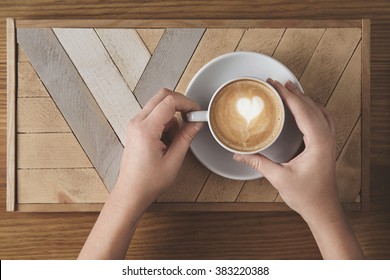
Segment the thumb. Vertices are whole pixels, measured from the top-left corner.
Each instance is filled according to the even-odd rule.
[[[169,157],[174,161],[182,162],[181,161],[185,155],[193,139],[199,131],[200,131],[204,124],[199,122],[194,123],[190,123],[186,122],[175,136],[171,143],[168,150],[167,155]]]
[[[282,166],[280,164],[276,163],[275,162],[260,154],[234,154],[233,159],[239,162],[246,164],[259,172],[264,176],[271,181],[272,179],[276,177],[278,173],[282,170]]]

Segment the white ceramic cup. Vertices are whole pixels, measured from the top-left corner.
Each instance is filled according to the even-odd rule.
[[[272,145],[279,137],[284,125],[285,119],[285,114],[284,105],[277,91],[268,83],[262,80],[256,78],[250,77],[240,77],[229,80],[221,85],[214,93],[212,97],[209,102],[208,109],[204,111],[195,111],[187,113],[186,118],[187,116],[187,121],[192,122],[208,122],[209,127],[212,135],[215,140],[224,148],[229,151],[233,153],[246,154],[253,154],[258,153],[266,149]],[[281,109],[281,113],[282,123],[279,130],[273,140],[265,146],[257,150],[251,151],[241,151],[233,149],[225,144],[221,141],[217,137],[211,124],[210,123],[210,110],[213,102],[216,96],[223,88],[229,84],[241,80],[251,80],[261,84],[265,86],[275,95],[276,99],[279,104]]]

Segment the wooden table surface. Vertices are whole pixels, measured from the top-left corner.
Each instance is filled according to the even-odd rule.
[[[357,213],[348,213],[348,217],[367,258],[372,259],[390,259],[390,251],[390,71],[390,4],[387,0],[377,1],[296,1],[292,4],[285,0],[279,1],[235,1],[225,0],[222,4],[217,1],[150,1],[70,1],[53,4],[48,0],[29,1],[25,0],[3,0],[0,4],[0,156],[0,259],[71,259],[76,258],[97,217],[98,213],[5,213],[6,149],[6,55],[5,18],[52,19],[56,18],[77,19],[153,18],[164,19],[180,18],[201,19],[351,19],[369,18],[372,20],[371,57],[371,208],[369,212]],[[189,212],[180,213],[174,212],[148,212],[141,220],[127,255],[130,259],[315,259],[322,257],[306,224],[296,213],[247,213],[215,212],[211,213]]]

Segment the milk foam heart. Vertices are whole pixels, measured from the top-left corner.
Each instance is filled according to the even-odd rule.
[[[246,119],[247,123],[248,126],[252,120],[261,114],[264,108],[264,104],[263,100],[259,97],[255,96],[250,99],[248,98],[241,98],[237,100],[236,107],[239,113]]]

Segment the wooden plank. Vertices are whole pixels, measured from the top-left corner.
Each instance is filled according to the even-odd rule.
[[[134,91],[134,93],[141,105],[144,106],[151,97],[162,87],[174,89],[203,34],[204,28],[188,29],[183,28],[177,29],[168,29],[165,32],[138,83]]]
[[[324,28],[288,28],[282,38],[273,56],[275,58],[287,66],[295,75],[299,79],[301,76],[317,46],[325,30]]]
[[[370,111],[371,98],[370,91],[370,68],[371,53],[370,51],[371,29],[371,23],[369,19],[363,19],[362,22],[362,94],[362,125],[362,151],[361,149],[362,157],[362,186],[361,197],[362,209],[364,211],[368,211],[370,207],[370,177],[371,155],[371,144],[370,140],[371,136]]]
[[[243,35],[244,31],[243,29],[212,29],[208,28],[204,34],[202,39],[199,43],[180,80],[176,87],[175,91],[179,92],[184,93],[191,79],[202,66],[211,60],[223,54],[234,51]]]
[[[18,84],[17,91],[18,97],[49,97],[49,95],[32,66],[29,62],[19,62],[18,65]]]
[[[15,24],[14,19],[7,18],[6,24],[7,46],[6,44],[7,52],[7,149],[7,177],[6,181],[7,186],[6,211],[15,211],[15,155],[16,150],[15,146],[16,120],[16,82],[16,52]]]
[[[206,203],[178,203],[175,202],[171,203],[155,203],[150,206],[148,210],[149,212],[174,211],[189,211],[193,212],[195,211],[240,212],[257,211],[255,212],[265,211],[280,212],[278,211],[286,212],[292,210],[284,203],[226,203],[220,202],[212,203],[214,202]],[[100,212],[104,204],[98,203],[82,203],[60,204],[32,204],[17,204],[15,209],[19,212]],[[341,203],[345,211],[360,211],[360,203]]]
[[[218,175],[214,173],[211,173],[204,186],[196,201],[199,202],[233,202],[236,200],[239,193],[245,181],[237,180],[232,180]]]
[[[249,28],[244,34],[238,46],[237,47],[236,51],[249,51],[262,53],[270,56],[274,53],[275,49],[279,42],[282,36],[285,31],[285,28]]]
[[[317,48],[309,62],[300,80],[301,83],[306,93],[316,101],[324,105],[331,94],[337,82],[345,68],[353,52],[360,40],[361,36],[361,28],[345,28],[341,29],[337,28],[328,28],[325,32]]]
[[[137,32],[133,29],[95,29],[95,30],[114,63],[115,63],[130,89],[133,90],[135,86],[142,74],[150,58],[150,54]]]
[[[71,132],[70,128],[66,122],[55,104],[51,98],[18,98],[17,101],[18,110],[17,111],[17,132],[20,133],[64,132]]]
[[[17,48],[17,61],[20,62],[29,62],[28,58],[27,57],[22,48],[18,45]]]
[[[21,169],[38,168],[71,168],[92,167],[91,163],[78,142],[72,133],[41,133],[37,134],[17,134],[17,168]]]
[[[149,50],[150,54],[153,54],[162,36],[165,31],[165,29],[149,28],[148,29],[144,28],[139,28],[141,29],[136,29],[137,32],[141,38],[148,50]]]
[[[107,119],[118,136],[122,144],[125,143],[128,121],[140,112],[140,107],[126,83],[111,59],[108,53],[96,33],[93,29],[78,29],[55,28],[53,30],[59,41],[62,45],[80,74]]]
[[[210,171],[200,163],[197,160],[190,150],[186,156],[184,160],[181,168],[173,184],[167,193],[166,193],[157,200],[160,202],[194,202],[198,196],[205,182],[209,175]]]
[[[147,20],[143,19],[116,19],[112,20],[92,19],[53,19],[37,20],[21,19],[16,21],[16,28],[53,28],[57,27],[80,28],[116,28],[173,28],[232,28],[295,28],[299,27],[304,28],[336,28],[361,27],[361,20],[355,20],[351,19],[343,20],[337,19],[323,20],[295,20],[275,19],[263,20],[249,19],[245,20],[229,19],[177,19],[173,20],[169,19],[151,19]]]
[[[361,155],[361,120],[360,117],[341,153],[339,158],[336,163],[336,173],[339,197],[341,202],[354,202],[356,198],[361,190],[361,164],[362,160]]]
[[[69,169],[41,169],[19,170],[17,172],[18,187],[17,198],[18,203],[104,203],[109,193],[94,168],[84,168],[80,169],[74,168]]]
[[[258,179],[246,181],[242,189],[237,198],[236,202],[273,202],[278,194],[278,192],[267,179],[263,178]]]
[[[336,158],[339,155],[348,138],[361,114],[361,45],[359,44],[338,83],[329,100],[326,105],[326,107],[332,115],[336,124]]]
[[[80,143],[108,189],[111,190],[115,183],[118,175],[123,147],[102,112],[66,53],[58,41],[52,30],[48,29],[18,29],[17,38],[18,42],[26,53],[35,69],[53,98]]]
[[[25,204],[21,203],[16,205],[16,210],[19,212],[100,212],[104,205],[103,203],[71,203],[67,204],[49,203],[29,203]]]

